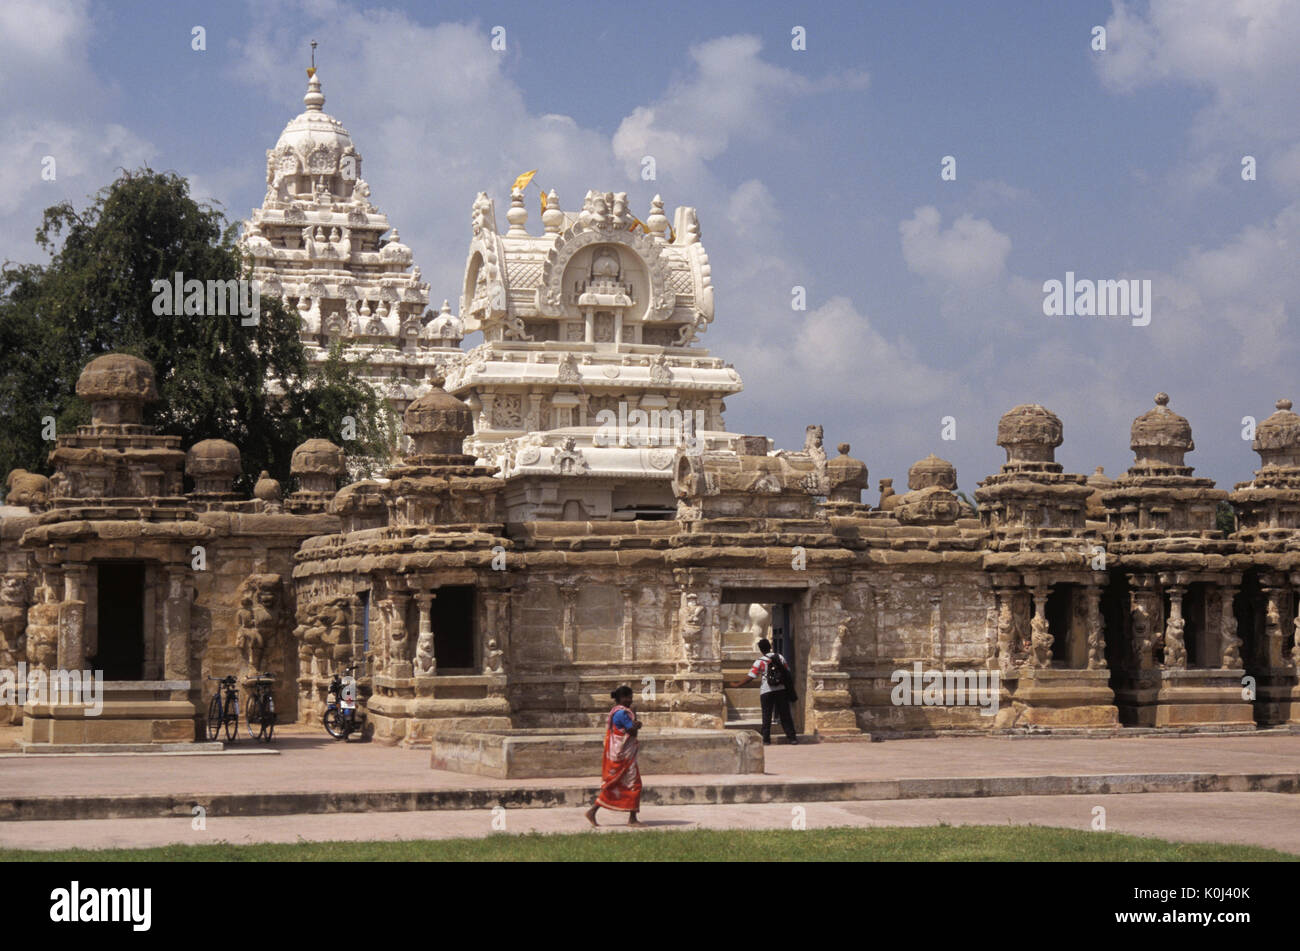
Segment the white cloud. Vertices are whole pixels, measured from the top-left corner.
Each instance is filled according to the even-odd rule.
[[[916,208],[912,218],[899,223],[904,260],[911,271],[927,279],[963,287],[972,287],[989,284],[1001,278],[1005,272],[1006,259],[1011,249],[1011,239],[986,221],[964,213],[946,229],[941,228],[941,214],[933,205]]]

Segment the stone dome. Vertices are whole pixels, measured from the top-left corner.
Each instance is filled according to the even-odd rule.
[[[187,453],[185,469],[187,475],[194,479],[196,492],[226,493],[230,491],[233,480],[242,470],[241,457],[238,448],[231,442],[219,439],[207,439],[194,444]]]
[[[434,339],[451,338],[459,340],[464,336],[463,325],[459,318],[452,314],[449,301],[444,300],[440,311],[426,327],[426,336]]]
[[[409,263],[412,258],[412,252],[410,248],[400,241],[400,234],[398,230],[394,229],[390,238],[380,250],[380,255],[383,260]]]
[[[253,491],[254,497],[268,504],[279,504],[283,495],[280,483],[276,480],[271,478],[266,470],[262,470]]]
[[[325,475],[337,477],[345,471],[343,450],[328,440],[322,439],[309,439],[296,448],[291,457],[290,471],[294,476],[315,475]]]
[[[1054,449],[1063,443],[1063,427],[1059,418],[1040,404],[1023,404],[1013,408],[1000,418],[997,431],[997,444],[1007,450],[1007,464],[1027,462],[1054,462]]]
[[[1281,399],[1276,402],[1276,412],[1257,425],[1252,447],[1260,456],[1262,464],[1266,466],[1300,467],[1300,416],[1292,411],[1292,400]]]
[[[848,455],[852,446],[847,443],[840,443],[838,447],[839,455],[827,461],[826,466],[830,489],[828,497],[830,501],[844,501],[861,503],[861,492],[868,487],[868,468],[865,463]]]
[[[76,386],[76,394],[92,404],[92,420],[96,424],[140,423],[144,404],[158,401],[154,370],[149,361],[127,354],[111,353],[96,358],[86,365],[79,377]]]
[[[193,476],[198,474],[221,473],[233,476],[239,473],[241,465],[241,457],[238,448],[231,442],[220,439],[207,439],[194,444],[187,453],[186,466],[186,474]]]
[[[353,146],[350,135],[339,120],[321,110],[325,101],[318,72],[310,77],[307,92],[303,100],[306,110],[290,121],[285,127],[276,143],[275,151],[287,148],[304,155],[309,154],[320,146],[336,149],[338,154]]]
[[[462,453],[463,442],[473,431],[473,412],[468,405],[435,384],[429,392],[412,402],[405,411],[403,419],[405,433],[413,439],[415,455],[458,455]]]
[[[1131,449],[1136,455],[1136,465],[1184,466],[1184,453],[1195,449],[1190,425],[1187,419],[1168,409],[1169,395],[1162,392],[1155,396],[1155,407],[1135,419],[1131,428]]]
[[[953,492],[957,486],[955,465],[934,455],[934,453],[910,466],[908,477],[909,490],[916,491],[936,486]]]

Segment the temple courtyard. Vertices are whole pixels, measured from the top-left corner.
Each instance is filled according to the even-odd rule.
[[[745,775],[646,775],[643,820],[651,830],[729,829],[734,830],[892,826],[1029,825],[1112,832],[1177,841],[1253,845],[1300,854],[1300,742],[1287,731],[1261,731],[1248,735],[1154,735],[1114,737],[939,737],[875,743],[864,741],[768,746],[764,773]],[[594,792],[594,778],[504,780],[429,769],[429,750],[332,741],[317,729],[291,726],[269,748],[241,742],[221,753],[80,755],[21,754],[11,727],[0,738],[0,849],[85,849],[308,841],[441,839],[538,832],[579,832],[586,828],[579,808]],[[620,829],[621,817],[605,815],[608,830]]]

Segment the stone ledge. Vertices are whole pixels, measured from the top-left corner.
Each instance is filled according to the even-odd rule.
[[[574,728],[570,729],[516,729],[434,733],[431,744],[431,764],[433,768],[505,779],[578,777],[589,776],[599,767],[604,741],[604,730]],[[762,774],[765,764],[760,736],[750,731],[669,728],[641,730],[638,765],[642,775],[737,774]]]

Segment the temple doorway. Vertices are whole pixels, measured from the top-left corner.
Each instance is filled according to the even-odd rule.
[[[475,651],[475,613],[476,589],[470,585],[437,587],[431,607],[431,620],[434,637],[434,653],[439,673],[477,674]]]
[[[90,669],[102,671],[103,679],[111,681],[144,680],[145,642],[144,617],[145,583],[144,565],[137,562],[108,562],[97,565],[96,602],[97,653],[86,658]]]
[[[782,589],[724,589],[721,596],[722,668],[724,683],[733,683],[745,676],[758,656],[755,642],[762,637],[768,639],[776,651],[786,658],[795,677],[797,687],[803,683],[803,665],[797,641],[796,620],[799,592]],[[760,689],[757,685],[739,688],[725,687],[724,692],[726,703],[726,726],[737,729],[761,729]],[[791,707],[796,727],[802,732],[804,720],[802,690],[798,690],[801,699]],[[774,723],[773,736],[782,736],[779,723]]]

